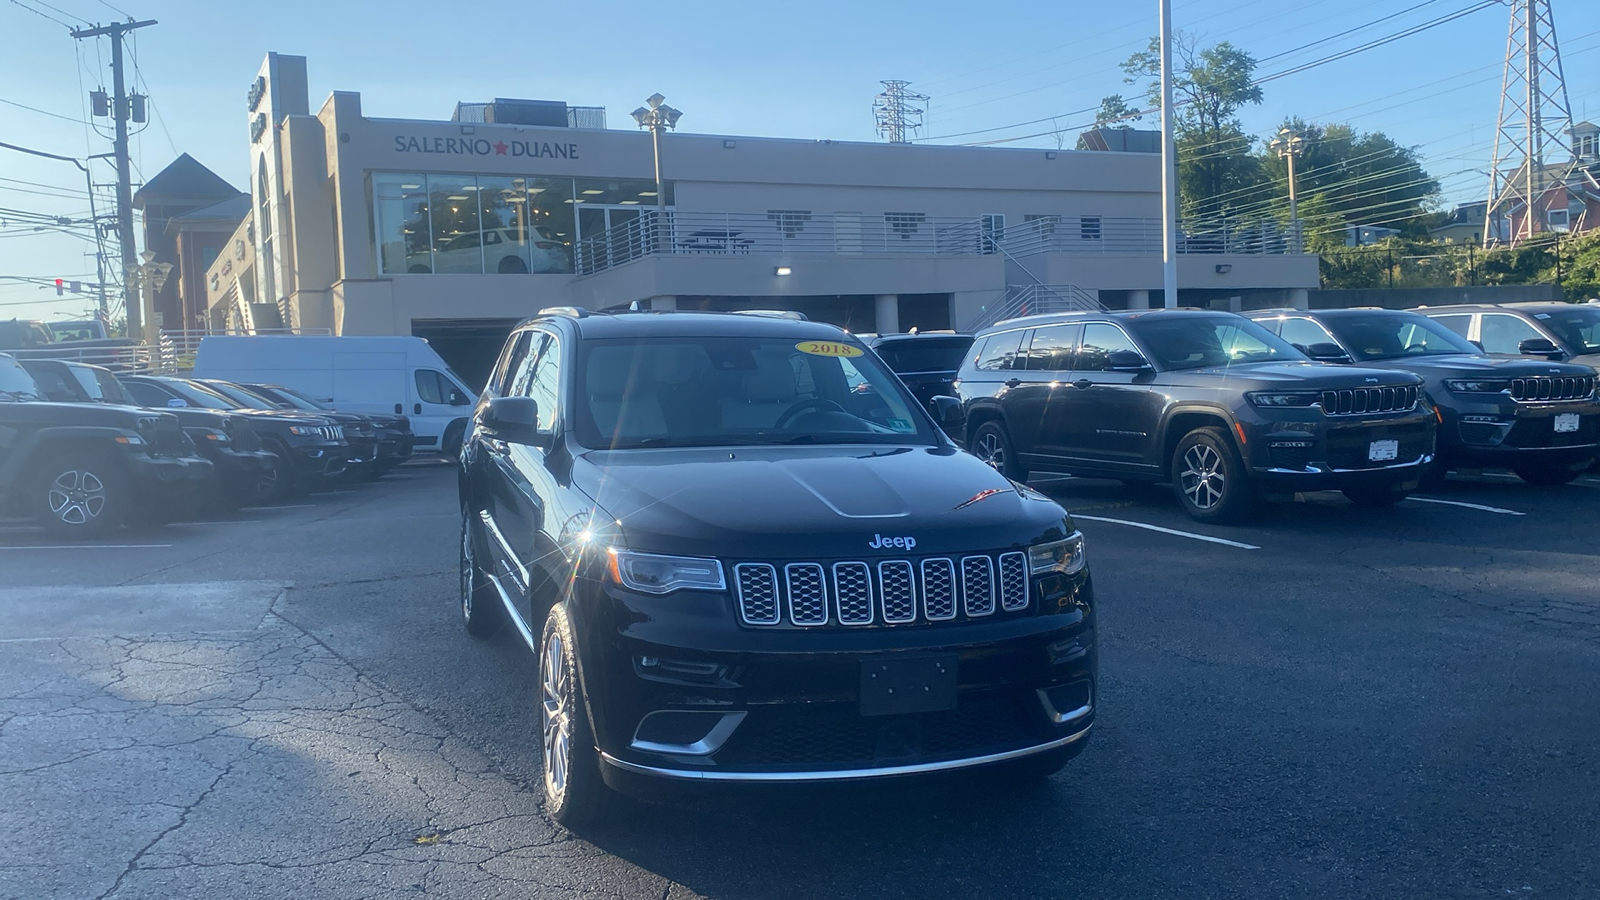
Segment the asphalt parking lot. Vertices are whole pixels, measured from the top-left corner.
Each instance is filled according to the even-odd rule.
[[[1091,745],[1044,789],[1017,793],[972,780],[711,797],[676,805],[629,805],[618,822],[574,838],[549,824],[539,808],[534,659],[507,635],[485,646],[466,637],[457,623],[455,476],[448,466],[407,466],[374,485],[84,546],[57,546],[32,529],[0,530],[0,832],[0,898],[289,897],[834,897],[1588,897],[1600,890],[1600,694],[1600,477],[1549,490],[1491,475],[1459,480],[1388,510],[1357,509],[1335,495],[1309,495],[1243,527],[1196,526],[1160,491],[1091,480],[1035,479],[1079,516],[1100,600],[1103,682]]]

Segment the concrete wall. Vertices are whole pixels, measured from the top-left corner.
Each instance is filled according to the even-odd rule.
[[[1560,287],[1552,284],[1444,288],[1312,290],[1309,295],[1311,308],[1344,308],[1370,306],[1394,309],[1474,303],[1541,302],[1559,301],[1563,299]]]

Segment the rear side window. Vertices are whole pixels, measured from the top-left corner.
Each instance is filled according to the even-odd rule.
[[[1468,337],[1471,321],[1471,314],[1457,314],[1453,315],[1444,315],[1432,317],[1435,321],[1464,338]]]
[[[49,369],[32,371],[33,379],[41,394],[48,400],[58,402],[74,402],[78,400],[78,395],[59,372]]]
[[[1020,330],[991,335],[979,353],[976,366],[979,371],[999,371],[1013,368],[1025,331]]]
[[[1030,370],[1065,371],[1071,368],[1082,325],[1058,325],[1038,328],[1034,332],[1024,367]]]
[[[160,389],[142,382],[131,382],[124,385],[127,391],[139,406],[154,408],[163,408],[167,406],[170,395]]]
[[[1118,327],[1105,323],[1087,323],[1084,328],[1084,338],[1073,368],[1079,371],[1099,371],[1105,369],[1109,354],[1121,350],[1139,352],[1136,346]]]

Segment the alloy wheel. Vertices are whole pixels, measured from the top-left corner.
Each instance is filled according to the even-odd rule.
[[[571,754],[572,687],[568,673],[565,645],[560,634],[553,632],[546,637],[543,654],[542,675],[543,701],[542,705],[543,767],[547,794],[552,797],[560,797],[566,790]]]
[[[85,525],[91,523],[103,513],[107,500],[107,490],[101,479],[92,472],[78,469],[72,469],[59,474],[50,487],[48,497],[50,512],[63,523],[69,525]]]
[[[1205,444],[1196,444],[1186,451],[1183,458],[1184,470],[1181,475],[1182,489],[1194,507],[1201,510],[1209,510],[1216,506],[1223,497],[1226,487],[1226,476],[1222,469],[1222,460],[1216,450]]]
[[[999,472],[1004,473],[1006,469],[1005,451],[998,435],[991,432],[980,435],[977,443],[978,457]]]

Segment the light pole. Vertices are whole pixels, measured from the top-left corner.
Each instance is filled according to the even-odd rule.
[[[1305,150],[1305,142],[1302,136],[1288,127],[1283,127],[1269,144],[1269,148],[1288,161],[1288,190],[1290,207],[1291,249],[1296,254],[1303,252],[1301,237],[1301,228],[1297,210],[1297,184],[1295,160]]]
[[[139,312],[150,312],[148,316],[141,316],[137,319],[129,315],[130,330],[129,338],[146,342],[154,347],[158,342],[153,309],[155,294],[162,289],[173,267],[170,263],[158,263],[154,261],[155,252],[147,250],[140,253],[143,264],[126,266],[125,273],[130,295],[138,297]],[[138,324],[141,334],[131,334],[131,326]]]
[[[1159,0],[1161,118],[1162,208],[1162,241],[1163,305],[1169,308],[1177,307],[1177,262],[1176,257],[1178,192],[1176,154],[1174,132],[1171,0]]]
[[[664,237],[666,203],[661,162],[660,137],[663,129],[674,129],[682,112],[664,104],[665,97],[657,92],[646,99],[647,107],[641,107],[632,112],[632,116],[641,128],[647,128],[651,131],[654,157],[656,188],[658,237]]]

